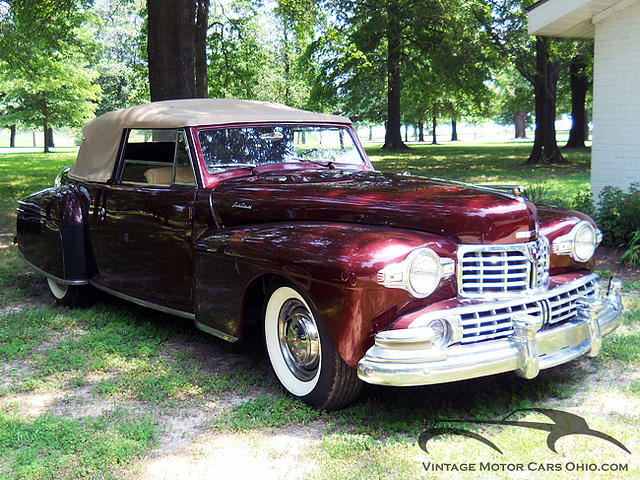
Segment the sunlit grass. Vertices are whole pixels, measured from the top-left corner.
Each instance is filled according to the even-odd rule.
[[[367,152],[376,169],[397,173],[408,171],[414,175],[441,178],[480,184],[507,185],[544,185],[548,191],[549,200],[573,199],[578,192],[590,190],[590,153],[583,151],[564,153],[567,163],[556,165],[524,165],[531,151],[531,142],[495,143],[478,143],[474,142],[436,145],[420,144],[412,144],[409,152],[391,153],[381,151],[379,145],[367,146]]]

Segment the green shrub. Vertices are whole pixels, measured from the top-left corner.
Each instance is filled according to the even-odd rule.
[[[582,191],[582,190],[577,193],[572,202],[571,208],[586,214],[590,216],[594,216],[594,207],[592,195],[591,191]]]
[[[640,227],[640,184],[635,183],[630,186],[628,193],[616,187],[607,186],[602,190],[598,207],[596,214],[598,225],[604,235],[604,241],[606,245],[613,246],[629,246],[634,234]]]
[[[562,208],[570,208],[570,206],[566,200],[558,196],[558,192],[553,190],[548,184],[543,182],[544,183],[531,184],[527,185],[525,191],[525,195],[528,200],[537,205],[541,205],[554,206]]]
[[[634,233],[628,245],[628,247],[624,254],[621,257],[621,262],[629,264],[636,266],[640,266],[640,228],[634,232]]]

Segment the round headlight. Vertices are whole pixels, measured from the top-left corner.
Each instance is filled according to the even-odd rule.
[[[425,297],[434,291],[440,282],[442,275],[442,269],[439,257],[431,249],[421,249],[411,262],[409,269],[409,284],[414,296]]]
[[[588,261],[594,254],[597,243],[597,236],[594,226],[587,222],[583,222],[576,231],[574,238],[574,255],[576,260],[582,262]]]

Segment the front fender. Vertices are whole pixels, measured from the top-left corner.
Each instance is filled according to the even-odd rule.
[[[544,206],[546,207],[538,207],[538,215],[541,235],[547,237],[551,246],[556,238],[567,233],[580,221],[588,221],[595,225],[595,223],[590,217],[583,213],[576,211]],[[556,275],[578,270],[585,270],[593,271],[595,266],[595,255],[588,262],[576,262],[570,255],[556,255],[552,250],[550,260],[550,275]]]
[[[279,223],[265,224],[242,228],[207,232],[196,242],[195,295],[197,321],[236,338],[240,337],[242,308],[247,289],[254,281],[264,275],[278,275],[294,283],[312,302],[344,360],[354,367],[372,343],[375,333],[387,327],[402,313],[456,295],[455,279],[445,280],[432,295],[424,299],[415,299],[403,290],[382,287],[376,281],[377,272],[389,263],[400,262],[415,247],[427,245],[442,257],[455,259],[456,243],[435,235],[407,230],[337,223]]]

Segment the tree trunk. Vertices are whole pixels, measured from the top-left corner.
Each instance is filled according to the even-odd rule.
[[[49,146],[48,125],[47,119],[45,118],[43,122],[43,133],[44,149],[44,153],[49,153],[50,151]]]
[[[582,60],[576,60],[571,64],[570,71],[571,100],[572,106],[572,124],[567,143],[563,148],[568,149],[582,149],[586,148],[585,143],[586,138],[585,133],[585,124],[589,125],[586,121],[586,110],[585,105],[586,97],[589,86],[589,80],[585,72],[586,66]]]
[[[210,0],[197,0],[197,13],[195,29],[194,51],[195,75],[195,85],[196,97],[203,98],[208,98],[208,84],[207,61],[206,45],[208,26],[208,17]]]
[[[423,120],[420,120],[418,123],[418,141],[420,142],[424,142],[424,124]]]
[[[451,121],[452,133],[451,137],[451,141],[458,141],[457,127],[457,123],[456,120],[452,119]]]
[[[436,130],[437,124],[437,106],[435,103],[432,108],[432,144],[435,145],[437,144]]]
[[[36,133],[34,129],[32,132],[32,144],[34,148],[37,146],[36,139]]]
[[[14,124],[10,126],[10,148],[15,148],[16,129],[16,125]]]
[[[557,79],[561,68],[560,63],[549,61],[548,38],[537,36],[536,41],[536,72],[534,89],[535,96],[536,129],[533,149],[526,163],[530,164],[549,163],[561,163],[566,162],[557,145],[555,125]]]
[[[584,124],[584,135],[585,141],[588,141],[589,139],[589,119],[587,115],[585,113]]]
[[[191,0],[147,0],[148,20],[148,43],[147,47],[149,71],[150,95],[152,101],[183,98],[193,98],[195,94],[195,63],[194,59],[195,45],[195,2]]]
[[[48,139],[48,144],[50,148],[51,148],[55,147],[54,143],[53,130],[51,126],[50,128],[49,126],[47,135]]]
[[[401,31],[398,7],[396,0],[392,0],[387,3],[386,9],[387,11],[387,25],[386,29],[387,45],[387,126],[385,134],[385,142],[382,148],[384,150],[396,151],[409,149],[402,140],[400,129],[401,125],[401,109],[400,105],[401,91],[400,69],[401,55]]]
[[[371,141],[372,141],[372,127],[373,126],[369,125],[369,129],[368,140]]]
[[[523,139],[527,138],[526,135],[526,126],[527,112],[522,110],[515,110],[513,114],[515,129],[515,139]]]
[[[408,124],[405,124],[404,129],[404,141],[407,142],[408,142]]]
[[[42,99],[42,105],[43,129],[44,153],[49,153],[49,136],[48,113],[48,107],[46,99]]]

